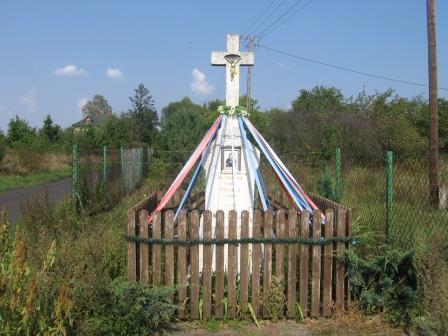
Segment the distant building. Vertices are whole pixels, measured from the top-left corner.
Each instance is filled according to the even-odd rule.
[[[97,127],[101,125],[108,120],[111,116],[111,114],[103,114],[99,115],[87,116],[85,118],[71,125],[74,129],[76,133],[77,132],[81,130],[85,127],[90,126]]]

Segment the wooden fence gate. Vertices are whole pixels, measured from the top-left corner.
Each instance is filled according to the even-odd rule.
[[[146,218],[157,202],[157,197],[154,193],[128,211],[127,235],[128,245],[128,279],[148,284],[173,286],[177,289],[173,299],[180,305],[177,314],[180,319],[234,318],[246,315],[250,306],[258,318],[271,318],[275,312],[277,317],[295,318],[300,315],[313,317],[328,316],[346,309],[350,299],[345,263],[340,258],[346,249],[350,247],[351,210],[317,196],[312,197],[320,208],[326,208],[325,221],[321,221],[321,213],[318,209],[311,215],[304,211],[299,215],[296,211],[282,209],[267,212],[253,211],[253,235],[249,236],[249,214],[246,210],[241,213],[241,232],[237,235],[237,211],[231,210],[226,224],[223,210],[215,212],[193,210],[188,212],[182,211],[175,223],[173,211],[155,212],[152,226],[146,225]],[[224,245],[228,245],[228,271],[224,270]],[[199,245],[203,245],[203,270],[199,269]],[[212,216],[216,216],[216,237],[212,237]],[[224,239],[224,227],[228,227],[228,239]],[[203,240],[199,232],[202,216]],[[238,275],[237,261],[240,265]],[[212,268],[212,259],[216,264]],[[236,252],[240,245],[240,253]]]

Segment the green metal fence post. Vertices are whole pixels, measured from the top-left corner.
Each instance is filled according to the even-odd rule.
[[[122,145],[120,148],[120,167],[121,171],[120,175],[121,191],[122,195],[126,194],[125,193],[125,175],[124,156],[124,149]]]
[[[78,152],[77,145],[73,143],[72,148],[72,200],[76,202],[76,198],[78,183]]]
[[[386,157],[386,233],[385,231],[387,241],[390,241],[393,222],[393,152],[388,150]]]
[[[341,171],[341,149],[336,147],[336,192],[335,194],[336,202],[340,203],[341,202],[342,194],[342,190]]]
[[[107,147],[105,144],[103,147],[103,187],[106,188],[107,181],[108,175],[107,177],[108,171],[108,162]]]

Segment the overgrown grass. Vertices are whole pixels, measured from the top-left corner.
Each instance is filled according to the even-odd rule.
[[[46,171],[30,173],[25,175],[0,175],[0,192],[12,189],[30,186],[37,185],[48,182],[57,180],[71,175],[71,168],[67,166],[67,167],[54,170],[55,171]]]
[[[386,249],[395,253],[408,250],[413,256],[411,264],[418,279],[418,293],[421,297],[405,309],[409,309],[407,324],[425,332],[436,332],[436,334],[448,334],[448,326],[445,322],[448,315],[448,254],[448,210],[435,209],[429,204],[428,195],[429,188],[426,163],[422,161],[410,161],[396,160],[394,167],[393,186],[393,199],[391,235],[390,240],[386,241],[386,176],[384,163],[380,157],[378,162],[371,164],[353,161],[343,162],[342,180],[343,190],[341,203],[353,209],[352,235],[359,239],[355,249],[358,255],[365,260],[374,260],[384,258]],[[286,164],[298,181],[307,192],[319,192],[319,180],[326,172],[331,171],[334,177],[334,162],[316,162],[316,164],[302,164],[285,159]],[[399,308],[389,307],[379,309],[377,313],[385,314],[385,318],[396,321],[398,317],[406,317]],[[440,162],[439,182],[443,186],[448,186],[448,162]],[[263,167],[268,188],[270,191],[279,190],[278,183],[266,167]],[[383,286],[378,299],[393,301],[386,297],[392,287],[399,285],[391,281],[387,287],[376,282],[378,288]],[[372,295],[364,289],[357,294],[363,292],[364,298],[371,299]],[[411,312],[418,312],[413,317]],[[387,258],[386,263],[393,262]]]
[[[11,293],[0,300],[6,312],[0,312],[0,317],[10,314],[11,307],[18,307],[14,312],[17,322],[10,325],[11,335],[21,334],[19,324],[33,331],[35,320],[40,322],[44,331],[53,328],[51,317],[57,312],[57,300],[62,288],[66,304],[70,309],[69,314],[61,321],[65,323],[59,333],[88,335],[109,334],[149,334],[152,330],[165,326],[170,320],[175,308],[171,301],[172,289],[145,286],[126,281],[126,242],[124,238],[126,213],[128,208],[144,197],[145,189],[141,189],[117,203],[110,211],[89,216],[78,212],[69,200],[53,207],[47,200],[34,199],[27,204],[22,218],[15,225],[23,238],[23,251],[28,251],[21,260],[23,268],[30,276],[24,279],[21,285],[21,299],[19,307],[10,303],[17,301]],[[48,307],[46,311],[34,310],[31,317],[24,320],[22,314],[28,311],[27,293],[34,293],[36,287],[40,294],[33,305],[37,307]],[[49,252],[51,251],[51,270],[43,282],[39,272],[47,263]],[[13,283],[7,279],[0,282],[7,287],[7,293],[14,291],[16,287],[8,289]],[[4,279],[3,269],[17,268],[14,263],[0,269],[0,278]],[[1,263],[9,263],[2,253],[0,259]]]

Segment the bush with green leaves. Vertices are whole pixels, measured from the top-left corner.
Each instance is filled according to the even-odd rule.
[[[362,257],[357,254],[354,249],[348,250],[345,256],[345,260],[349,266],[348,276],[351,282],[352,290],[352,294],[359,299],[360,306],[366,314],[384,313],[385,319],[392,324],[405,327],[413,324],[416,317],[422,315],[421,306],[421,293],[418,287],[418,281],[417,272],[414,262],[414,255],[412,252],[388,247],[379,256]]]
[[[91,317],[86,320],[82,327],[81,334],[94,335],[147,335],[156,330],[168,326],[172,318],[177,307],[172,301],[172,296],[174,293],[174,289],[166,287],[158,287],[145,285],[135,282],[129,282],[124,279],[118,278],[110,283],[103,291],[99,309],[93,313]]]
[[[326,168],[322,174],[317,182],[317,190],[319,194],[320,195],[331,200],[335,200],[336,198],[336,194],[332,176],[330,171]]]

